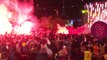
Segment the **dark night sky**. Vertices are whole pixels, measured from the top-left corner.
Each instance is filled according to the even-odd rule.
[[[59,16],[63,15],[62,14],[63,12],[64,15],[63,16],[71,18],[81,18],[81,13],[82,15],[81,10],[85,8],[82,7],[87,3],[94,2],[107,1],[105,0],[34,0],[35,9],[35,13],[38,17],[45,16],[53,15],[53,16],[57,15],[55,14],[55,10],[58,10],[59,12]],[[64,8],[63,10],[63,6],[64,4]],[[38,4],[38,8],[37,6]]]

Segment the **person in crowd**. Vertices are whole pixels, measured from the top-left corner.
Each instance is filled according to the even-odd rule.
[[[16,57],[17,51],[16,53],[16,48],[15,43],[12,42],[9,46],[9,60],[18,60],[18,58]]]
[[[37,45],[32,42],[31,42],[28,47],[29,53],[28,57],[29,55],[29,59],[35,60],[36,56],[36,53]]]
[[[47,47],[47,43],[46,40],[43,39],[42,43],[41,41],[41,46],[39,51],[36,56],[36,60],[50,60],[50,56],[51,57],[53,53],[52,50]]]
[[[99,56],[100,56],[99,52],[99,48],[98,43],[95,43],[93,47],[93,52],[94,56],[93,54],[94,59],[99,60]]]
[[[28,60],[28,46],[27,46],[25,41],[24,41],[20,44],[22,44],[20,48],[21,48],[21,59],[24,60],[22,59],[27,60]]]
[[[107,43],[105,43],[104,55],[103,54],[104,59],[102,60],[107,60]]]
[[[99,44],[99,49],[100,57],[103,56],[105,48],[105,44]]]
[[[84,52],[84,60],[92,60],[92,53],[90,48],[88,47],[86,47],[86,50]]]
[[[58,52],[59,56],[59,60],[68,60],[68,51],[66,46],[62,46],[62,49]]]
[[[8,50],[6,46],[6,43],[2,41],[0,45],[0,60],[7,60],[9,55],[8,52]]]

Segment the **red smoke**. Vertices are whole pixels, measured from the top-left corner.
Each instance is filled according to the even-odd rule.
[[[60,26],[58,23],[57,26],[58,30],[57,28],[57,34],[85,34],[90,33],[90,29],[87,28],[87,24],[84,25],[80,27],[76,28],[75,28],[72,26],[68,28],[65,26]]]
[[[27,1],[21,2],[16,1],[18,0],[0,0],[0,26],[1,30],[0,28],[0,34],[10,33],[21,34],[30,34],[31,30],[34,25],[34,23],[30,22],[34,19],[32,19],[33,17],[32,12],[33,14],[33,6],[32,1],[26,2]]]
[[[58,28],[57,33],[60,34],[69,34],[69,30],[67,28],[63,26],[63,27],[58,24],[57,25]]]

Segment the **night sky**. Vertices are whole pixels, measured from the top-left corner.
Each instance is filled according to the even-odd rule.
[[[61,16],[67,18],[80,19],[81,19],[82,15],[82,14],[81,10],[84,9],[84,5],[87,3],[94,2],[98,2],[105,1],[107,0],[34,0],[35,11],[35,15],[39,17],[52,15],[53,16],[57,16],[56,13],[57,10],[58,12],[58,16]]]

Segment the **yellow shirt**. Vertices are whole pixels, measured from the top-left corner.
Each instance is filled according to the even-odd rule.
[[[104,59],[107,60],[107,54],[104,54]]]
[[[91,60],[92,56],[92,53],[89,51],[84,51],[84,60]]]

